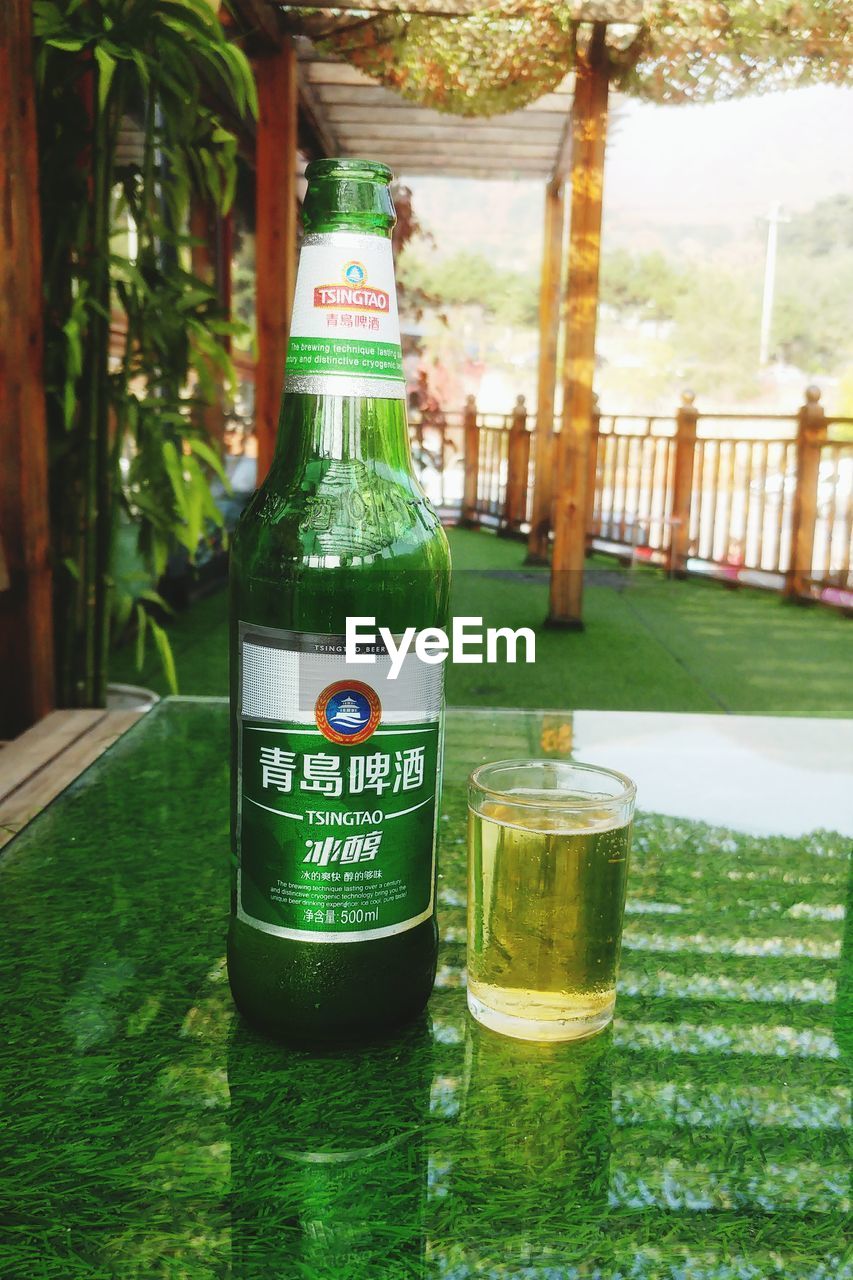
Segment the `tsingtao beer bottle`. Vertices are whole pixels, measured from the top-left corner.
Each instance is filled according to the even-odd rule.
[[[435,848],[441,769],[443,666],[407,657],[396,679],[390,679],[391,660],[382,641],[361,644],[358,663],[345,660],[347,618],[373,618],[392,635],[447,624],[450,564],[446,536],[412,472],[390,235],[395,219],[386,166],[357,160],[323,160],[307,166],[304,224],[276,452],[269,474],[246,509],[234,537],[231,567],[232,774],[234,869],[228,964],[234,1001],[249,1020],[275,1034],[330,1041],[367,1035],[412,1017],[425,1005],[434,981],[437,945],[435,914]]]

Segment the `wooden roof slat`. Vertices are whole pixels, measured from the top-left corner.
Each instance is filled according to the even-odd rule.
[[[353,85],[363,87],[375,87],[377,82],[373,80],[357,68],[346,62],[322,61],[317,61],[312,58],[303,62],[307,79],[313,84],[320,85]]]
[[[363,89],[379,87],[377,82],[356,67],[346,62],[320,61],[306,56],[300,60],[304,69],[304,73],[309,82],[318,86],[348,86]],[[558,106],[562,110],[566,101],[571,101],[573,90],[573,76],[567,75],[557,89],[523,108],[521,113],[542,109],[539,104],[546,102],[545,110],[554,109],[549,103],[559,99]],[[389,91],[402,106],[407,101]]]
[[[329,105],[358,107],[363,106],[383,106],[395,109],[397,113],[407,110],[430,110],[427,108],[407,107],[404,101],[391,90],[371,82],[364,86],[344,84],[328,84],[316,87],[319,99]],[[525,108],[523,115],[533,115],[557,113],[562,117],[570,109],[572,98],[571,92],[547,94]]]
[[[551,161],[533,160],[507,160],[502,165],[493,164],[485,165],[472,153],[470,157],[454,156],[414,156],[407,154],[394,155],[380,155],[374,158],[383,162],[398,177],[402,174],[431,174],[439,179],[455,174],[461,177],[474,177],[474,173],[488,173],[489,177],[499,180],[509,179],[525,174],[532,178],[547,178],[551,170]]]
[[[479,128],[422,126],[414,131],[408,125],[362,123],[346,124],[342,122],[335,129],[338,140],[349,145],[360,145],[365,142],[383,144],[400,141],[407,142],[414,140],[438,144],[464,142],[473,146],[516,145],[530,145],[550,148],[552,157],[563,135],[560,129],[537,131],[531,135],[527,131],[504,128]]]
[[[337,128],[351,122],[355,124],[392,124],[404,126],[414,131],[416,127],[430,126],[456,128],[464,125],[472,130],[489,127],[498,126],[529,136],[531,130],[560,136],[563,128],[565,114],[551,113],[538,115],[535,120],[523,113],[509,116],[496,116],[483,119],[467,119],[441,114],[426,108],[411,107],[403,105],[396,107],[341,106],[324,103],[323,106],[329,120]],[[321,95],[316,93],[317,100],[322,101]]]
[[[492,117],[466,117],[438,111],[407,100],[339,57],[319,54],[308,37],[297,36],[296,44],[303,101],[317,125],[324,125],[338,155],[370,157],[387,163],[399,173],[464,175],[502,179],[513,176],[550,178],[557,172],[564,172],[567,161],[567,129],[574,89],[574,73],[567,74],[557,89],[520,110]]]
[[[432,176],[437,177],[456,177],[491,181],[521,179],[531,181],[548,177],[549,171],[542,169],[521,169],[513,165],[505,166],[500,172],[493,167],[477,167],[470,165],[446,164],[436,167],[414,160],[410,162],[396,161],[388,161],[396,177]]]
[[[375,140],[370,144],[379,159],[385,154],[403,154],[421,157],[479,157],[492,157],[499,162],[501,158],[509,160],[527,160],[536,161],[540,168],[544,162],[546,169],[554,161],[554,149],[550,146],[524,144],[513,146],[507,144],[488,146],[478,144],[475,140],[441,143],[435,143],[414,139],[410,141],[392,140],[385,142]],[[356,146],[361,150],[360,144],[351,144],[348,139],[341,137],[348,147]]]

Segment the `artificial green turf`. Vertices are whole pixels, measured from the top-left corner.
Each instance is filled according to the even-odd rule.
[[[7,1101],[0,1133],[0,1277],[5,1280],[562,1280],[580,1276],[661,1280],[853,1280],[849,1239],[850,938],[838,910],[849,894],[847,837],[821,831],[799,837],[757,836],[642,812],[635,823],[616,1018],[613,1029],[581,1043],[543,1045],[496,1036],[467,1015],[465,990],[467,774],[500,735],[501,749],[518,756],[542,736],[538,716],[456,712],[448,720],[438,891],[441,942],[437,978],[427,1016],[377,1042],[322,1052],[264,1041],[234,1014],[223,958],[229,895],[227,752],[228,718],[224,704],[166,702],[138,723],[18,836],[0,866],[0,1092]]]
[[[548,598],[548,571],[524,569],[525,545],[480,532],[450,530],[454,569],[454,613],[483,617],[486,626],[532,627],[537,635],[535,665],[449,665],[447,689],[451,705],[552,707],[845,717],[853,716],[852,621],[828,609],[787,604],[777,594],[701,580],[673,581],[647,566],[624,571],[605,557],[593,557],[584,596],[585,629],[581,634],[544,629]],[[182,694],[227,693],[227,595],[222,591],[196,603],[169,626]],[[131,646],[114,653],[110,679],[144,684],[162,693],[167,689],[154,652],[149,650],[141,672],[136,670]]]

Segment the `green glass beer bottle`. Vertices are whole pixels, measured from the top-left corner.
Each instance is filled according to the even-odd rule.
[[[440,793],[444,668],[407,655],[397,676],[380,628],[390,636],[447,624],[450,567],[447,540],[413,473],[408,439],[398,317],[390,237],[395,218],[386,166],[358,160],[323,160],[308,165],[301,248],[276,452],[270,471],[240,519],[231,551],[232,830],[235,855],[228,951],[229,978],[236,1005],[249,1020],[272,1033],[319,1042],[363,1037],[415,1016],[429,999],[436,965],[435,849]],[[358,617],[361,634],[375,636],[347,652],[347,619]]]

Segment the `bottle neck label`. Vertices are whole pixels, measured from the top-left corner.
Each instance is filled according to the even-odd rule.
[[[301,248],[286,364],[285,391],[293,393],[396,399],[405,399],[399,323],[391,243],[387,237],[346,232],[307,235]]]
[[[282,630],[239,623],[237,843],[237,916],[244,924],[272,935],[312,943],[362,942],[401,933],[430,918],[434,912],[436,830],[440,784],[443,665],[429,666],[409,657],[395,682],[386,679],[391,660],[381,645],[373,650],[375,664],[346,664],[344,637]]]

